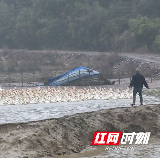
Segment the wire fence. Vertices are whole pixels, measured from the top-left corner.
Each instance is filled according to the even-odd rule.
[[[29,73],[23,72],[19,73],[15,73],[1,74],[0,83],[1,87],[35,87],[37,83],[42,83],[47,84],[48,80],[48,78],[56,77],[65,73],[67,73],[67,71],[65,70],[63,71],[56,71],[38,72]],[[110,81],[112,81],[112,79],[116,79],[116,83],[119,84],[121,84],[121,80],[124,78],[129,78],[131,82],[132,76],[133,75],[131,72],[127,74],[123,75],[121,69],[117,69],[114,73],[114,77],[113,74],[112,72],[111,74],[111,70],[106,74],[106,78]],[[150,76],[147,76],[148,82],[152,82],[151,83],[156,79],[160,79],[160,73],[157,74],[153,76],[151,71]],[[69,75],[68,76],[69,78]],[[90,77],[89,78],[90,80]]]

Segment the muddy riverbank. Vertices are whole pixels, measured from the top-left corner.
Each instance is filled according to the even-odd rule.
[[[25,123],[5,124],[0,124],[0,149],[1,147],[0,157],[64,157],[72,157],[89,147],[92,141],[93,135],[95,131],[112,131],[135,132],[151,132],[151,138],[160,138],[160,105],[148,105],[150,106],[129,107],[106,109],[90,112],[74,114],[74,115],[34,122]]]

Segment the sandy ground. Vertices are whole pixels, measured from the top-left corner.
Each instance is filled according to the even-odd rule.
[[[36,122],[13,124],[0,124],[0,149],[1,147],[0,157],[33,157],[31,158],[40,157],[74,157],[75,153],[79,153],[91,144],[94,132],[97,131],[112,131],[135,132],[151,132],[151,138],[160,138],[160,105],[152,105],[148,106],[134,107],[126,108],[128,107],[121,108],[107,109],[91,112],[75,114],[75,115],[58,118]]]

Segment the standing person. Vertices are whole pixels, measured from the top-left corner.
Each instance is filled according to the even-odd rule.
[[[133,75],[132,80],[129,86],[131,89],[132,85],[134,87],[133,92],[133,103],[131,104],[132,106],[135,105],[136,99],[136,95],[138,91],[140,98],[140,105],[143,105],[143,99],[142,92],[143,84],[148,90],[149,88],[149,87],[144,77],[144,76],[139,73],[139,69],[136,69],[136,73],[137,74]]]

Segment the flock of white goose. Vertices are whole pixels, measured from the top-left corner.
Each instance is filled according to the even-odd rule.
[[[6,105],[25,104],[31,104],[46,103],[65,102],[72,102],[90,100],[105,99],[103,100],[116,99],[124,99],[131,98],[132,96],[132,90],[128,88],[123,90],[121,89],[115,89],[97,88],[95,87],[94,89],[90,87],[88,89],[86,88],[78,89],[74,87],[71,88],[67,87],[62,88],[58,87],[57,88],[51,87],[44,88],[38,87],[34,88],[16,89],[4,89],[6,90],[1,89],[0,92],[0,105]]]

